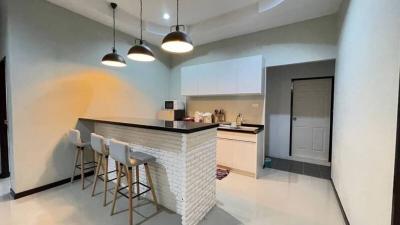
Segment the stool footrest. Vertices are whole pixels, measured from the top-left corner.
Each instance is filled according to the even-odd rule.
[[[97,167],[97,162],[93,161],[89,161],[91,162],[85,162],[84,165],[91,164],[93,164],[93,166],[88,167],[84,167],[84,170],[92,169]],[[74,167],[80,169],[81,169],[81,164],[79,164]]]
[[[99,174],[98,177],[100,180],[104,182],[104,172],[103,174]],[[126,174],[122,172],[121,173],[121,178],[124,177],[126,177]],[[110,182],[115,180],[118,178],[114,178],[112,179],[108,179],[108,181],[106,182]],[[113,173],[117,171],[118,170],[112,170],[114,171],[109,171],[107,174]]]
[[[142,192],[135,194],[137,195],[132,196],[132,198],[135,198],[140,196],[150,191],[151,191],[151,187],[140,182],[136,182],[132,183],[132,186],[138,183],[142,186],[146,188],[146,190]],[[123,193],[120,191],[129,187],[127,186],[123,186],[125,187],[122,187],[118,189],[118,193],[127,198],[129,197],[124,193]]]

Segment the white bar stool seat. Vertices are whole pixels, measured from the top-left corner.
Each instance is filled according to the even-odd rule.
[[[94,195],[96,186],[98,179],[102,180],[104,183],[104,191],[103,206],[106,206],[108,188],[106,184],[118,178],[110,179],[108,177],[109,174],[117,171],[118,167],[116,161],[116,170],[110,171],[108,171],[109,149],[109,140],[100,135],[94,134],[96,133],[91,133],[91,143],[90,143],[92,148],[96,153],[97,162],[98,162],[95,175],[95,180],[93,184],[92,195],[93,197]],[[103,174],[100,174],[100,168],[102,168]]]
[[[132,199],[140,196],[150,191],[151,191],[154,203],[158,210],[158,203],[152,180],[149,168],[148,163],[156,159],[152,156],[142,152],[131,152],[131,148],[128,143],[123,142],[112,139],[110,142],[110,157],[117,161],[119,166],[117,177],[117,182],[115,187],[111,215],[115,214],[114,213],[117,197],[118,193],[128,198],[129,216],[129,225],[132,225],[133,220],[132,215]],[[144,165],[148,185],[144,184],[139,181],[139,165]],[[123,167],[127,176],[128,185],[125,187],[120,187],[121,178],[121,174],[122,168]],[[136,173],[136,182],[132,182],[132,168],[135,167]],[[128,195],[126,195],[120,191],[128,187]],[[136,185],[136,192],[134,197],[133,195],[133,191],[131,186]],[[146,190],[140,193],[140,186],[144,187]]]
[[[69,133],[68,134],[69,141],[75,146],[75,160],[72,174],[71,179],[71,184],[74,180],[75,174],[76,169],[80,169],[81,174],[80,172],[82,191],[84,188],[84,174],[85,170],[94,169],[96,166],[96,162],[94,161],[85,162],[84,158],[84,154],[85,150],[89,150],[90,144],[91,143],[86,142],[82,142],[80,131],[75,129],[70,129]],[[84,166],[89,164],[94,164],[88,167]],[[80,158],[80,164],[78,164],[78,158]]]

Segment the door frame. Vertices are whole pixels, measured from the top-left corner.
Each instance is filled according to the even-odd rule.
[[[328,162],[331,162],[332,156],[332,129],[333,121],[334,91],[334,76],[320,76],[322,77],[317,77],[299,78],[295,78],[291,79],[291,90],[290,111],[290,125],[289,146],[289,156],[292,156],[292,134],[293,128],[292,130],[293,122],[293,103],[294,81],[307,80],[332,79],[331,80],[331,102],[330,121],[330,125],[329,146],[329,157]]]
[[[399,83],[399,92],[398,94],[399,98],[398,102],[397,123],[396,138],[395,155],[394,176],[393,190],[392,205],[392,225],[400,225],[400,81]]]
[[[1,169],[0,178],[6,178],[10,176],[9,164],[8,147],[8,133],[7,128],[5,128],[5,132],[3,137],[0,137],[3,140],[0,140],[0,151]],[[4,109],[2,105],[0,105],[0,110],[5,110],[4,111],[6,119],[7,119],[7,108],[6,91],[7,87],[6,74],[6,57],[3,57],[0,61],[0,65],[2,64],[5,66],[3,67],[0,66],[0,77],[4,82],[4,90],[0,90],[4,93],[4,100],[5,102]],[[6,148],[1,148],[1,145],[4,140],[4,146],[6,146]],[[1,126],[0,124],[0,129],[3,129],[2,125],[3,126],[7,126],[6,124],[2,124]],[[0,119],[0,123],[5,123],[5,121],[1,121],[1,117]]]

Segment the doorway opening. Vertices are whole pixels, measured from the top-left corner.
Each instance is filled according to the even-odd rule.
[[[293,160],[308,163],[326,166],[330,166],[331,159],[332,131],[333,102],[334,82],[334,76],[329,76],[325,77],[303,78],[292,79],[291,94],[290,125],[290,134],[289,155]]]
[[[4,57],[0,62],[0,179],[3,178],[8,178],[10,175],[9,167],[8,146],[8,136],[7,119],[6,96],[6,58]]]

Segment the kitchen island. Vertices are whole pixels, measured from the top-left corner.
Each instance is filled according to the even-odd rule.
[[[149,165],[155,187],[156,193],[160,204],[182,216],[182,225],[194,225],[201,221],[216,203],[216,183],[215,179],[216,163],[216,150],[217,130],[218,124],[203,124],[190,122],[176,121],[167,121],[129,118],[80,118],[79,123],[92,127],[92,131],[107,138],[111,138],[130,143],[138,149],[155,157],[156,161]],[[141,182],[146,183],[145,171],[140,170],[140,178]],[[152,199],[149,194],[147,198]],[[114,163],[109,163],[109,165],[114,165]]]

